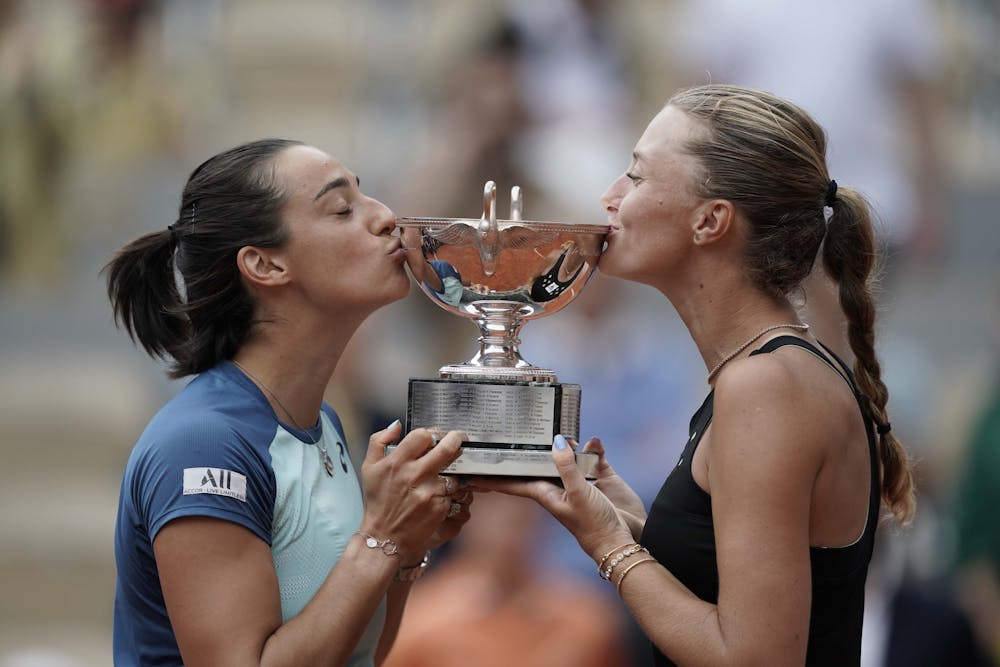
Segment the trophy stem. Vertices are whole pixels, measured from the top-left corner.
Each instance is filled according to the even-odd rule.
[[[551,369],[536,367],[522,358],[519,351],[519,332],[524,323],[523,315],[532,314],[532,309],[521,303],[505,301],[477,301],[469,304],[477,313],[475,321],[480,331],[479,350],[475,356],[465,363],[446,366],[438,370],[440,377],[453,379],[472,378],[485,378],[527,382],[556,382],[557,378]]]

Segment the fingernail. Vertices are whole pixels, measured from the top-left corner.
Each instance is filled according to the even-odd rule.
[[[388,430],[393,428],[400,424],[400,421],[401,420],[397,419],[387,426],[385,430]]]
[[[568,444],[566,438],[561,434],[557,434],[554,438],[553,444],[553,448],[557,450],[563,450],[568,448]]]

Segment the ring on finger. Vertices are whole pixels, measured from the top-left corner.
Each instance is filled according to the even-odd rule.
[[[444,481],[445,489],[444,495],[449,496],[455,491],[455,482],[453,478],[449,477],[442,477]]]
[[[448,518],[453,518],[461,512],[463,507],[461,503],[453,501],[450,505],[447,515]]]

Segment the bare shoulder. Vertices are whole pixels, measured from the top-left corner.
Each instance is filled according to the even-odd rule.
[[[813,363],[802,358],[776,353],[752,356],[739,360],[719,376],[715,388],[714,415],[735,416],[750,412],[758,412],[776,417],[787,414],[790,418],[801,414],[803,410],[821,410],[827,397],[817,384],[816,369]]]
[[[716,463],[729,462],[747,471],[755,463],[763,464],[762,472],[769,470],[779,474],[794,468],[807,475],[821,464],[824,449],[823,426],[829,416],[826,406],[830,400],[828,380],[820,375],[813,363],[792,355],[764,354],[741,359],[720,375],[715,388],[712,445],[712,460]]]

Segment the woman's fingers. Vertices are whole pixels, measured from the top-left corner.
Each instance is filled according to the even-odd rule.
[[[582,451],[588,453],[595,453],[599,455],[599,457],[603,459],[605,451],[602,441],[598,438],[590,438],[585,444]]]
[[[370,438],[365,460],[365,464],[373,464],[384,458],[387,447],[398,439],[402,430],[402,426],[399,420],[396,420],[385,428],[372,434]]]
[[[568,440],[563,435],[556,435],[553,442],[552,453],[553,461],[563,483],[563,487],[570,496],[586,492],[588,482],[577,466],[576,462],[575,453]]]
[[[436,444],[416,461],[420,466],[420,474],[436,474],[445,468],[457,458],[461,452],[461,446],[469,438],[464,432],[456,431],[450,431],[439,439]]]

